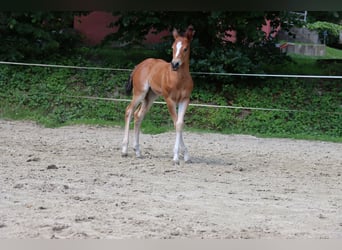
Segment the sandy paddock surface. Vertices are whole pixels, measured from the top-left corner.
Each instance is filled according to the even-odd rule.
[[[172,150],[175,136],[173,132],[154,135],[143,134],[141,138],[142,159],[135,159],[131,147],[127,158],[122,158],[120,151],[123,129],[114,127],[70,126],[54,129],[44,128],[31,122],[0,120],[0,239],[27,238],[49,239],[54,238],[121,238],[152,238],[229,239],[234,238],[275,239],[342,238],[342,143],[281,139],[263,139],[251,136],[210,134],[185,132],[185,140],[192,158],[192,163],[172,166]]]

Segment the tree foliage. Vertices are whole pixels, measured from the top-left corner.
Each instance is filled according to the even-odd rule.
[[[80,40],[80,36],[72,29],[74,16],[82,13],[79,12],[0,12],[0,52],[3,59],[14,60],[36,59],[45,58],[52,55],[70,53],[75,46]]]
[[[194,70],[222,72],[241,72],[262,71],[261,63],[277,63],[282,62],[285,58],[275,46],[275,40],[270,37],[266,37],[264,32],[261,29],[266,19],[271,20],[271,34],[280,25],[286,26],[285,21],[286,12],[262,12],[264,11],[244,12],[212,11],[190,12],[175,12],[169,11],[163,12],[159,11],[130,11],[128,12],[115,12],[114,15],[118,15],[121,17],[113,24],[119,27],[119,31],[108,38],[116,41],[134,44],[142,43],[150,30],[156,33],[165,30],[169,30],[170,34],[165,43],[165,57],[170,55],[171,33],[172,29],[176,28],[184,31],[189,24],[193,25],[196,31],[192,49],[192,61],[197,63],[191,65]],[[237,30],[237,43],[224,42],[224,36],[230,36],[226,32],[230,30]]]
[[[342,20],[342,11],[309,11],[308,14],[308,18],[310,23],[313,22],[320,21],[338,24],[340,24]]]
[[[261,30],[261,26],[265,23],[265,18],[270,19],[272,28],[276,28],[280,23],[279,17],[285,15],[281,12],[238,12],[216,11],[186,12],[179,11],[175,12],[171,11],[164,12],[160,11],[130,11],[126,12],[114,12],[113,15],[119,15],[120,17],[113,25],[119,26],[119,31],[111,37],[124,42],[132,42],[130,41],[140,42],[144,40],[144,37],[152,28],[156,33],[167,29],[171,32],[173,28],[184,30],[190,24],[194,25],[196,29],[196,35],[201,45],[211,49],[216,46],[221,44],[223,36],[227,30],[233,29],[238,31],[238,43],[245,43],[258,41],[264,38],[264,34]]]
[[[324,36],[324,32],[327,32],[327,39],[326,44],[330,45],[334,44],[338,42],[340,32],[342,32],[342,25],[340,25],[328,22],[322,21],[316,21],[318,22],[310,23],[307,25],[308,29],[317,31],[318,32],[321,39],[323,42]]]

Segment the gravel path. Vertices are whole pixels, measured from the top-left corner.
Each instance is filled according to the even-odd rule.
[[[155,135],[141,134],[142,159],[136,159],[131,148],[127,158],[122,158],[120,151],[123,129],[115,127],[69,126],[53,129],[42,127],[31,122],[0,120],[0,239],[27,238],[49,239],[54,238],[99,238],[103,239],[152,238],[162,239],[167,238],[213,239],[234,238],[275,239],[342,238],[342,144],[314,141],[283,139],[267,139],[241,135],[227,135],[185,132],[185,142],[192,157],[192,163],[172,166],[172,150],[175,136],[174,132]]]

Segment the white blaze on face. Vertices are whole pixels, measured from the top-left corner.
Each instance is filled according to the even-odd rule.
[[[178,43],[177,41],[176,48],[176,52],[175,57],[177,57],[179,55],[181,47],[182,47],[182,43],[180,40]]]

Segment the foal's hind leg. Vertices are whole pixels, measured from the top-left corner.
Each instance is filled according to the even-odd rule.
[[[130,104],[127,106],[125,114],[125,120],[124,137],[122,143],[122,156],[127,156],[128,152],[129,134],[130,123],[132,116],[133,112],[137,106],[145,96],[146,94],[146,92],[144,92],[139,95],[134,95],[134,96]]]
[[[136,101],[133,99],[131,103],[127,106],[125,114],[125,120],[124,137],[122,143],[122,156],[127,156],[128,154],[128,149],[129,135],[129,131],[130,123],[133,111],[137,105],[137,101]]]
[[[134,116],[135,121],[134,122],[134,148],[136,155],[136,157],[141,157],[141,154],[139,144],[139,138],[141,125],[142,121],[144,118],[146,113],[148,112],[152,105],[155,100],[158,96],[150,89],[142,103],[140,107],[135,111]]]

